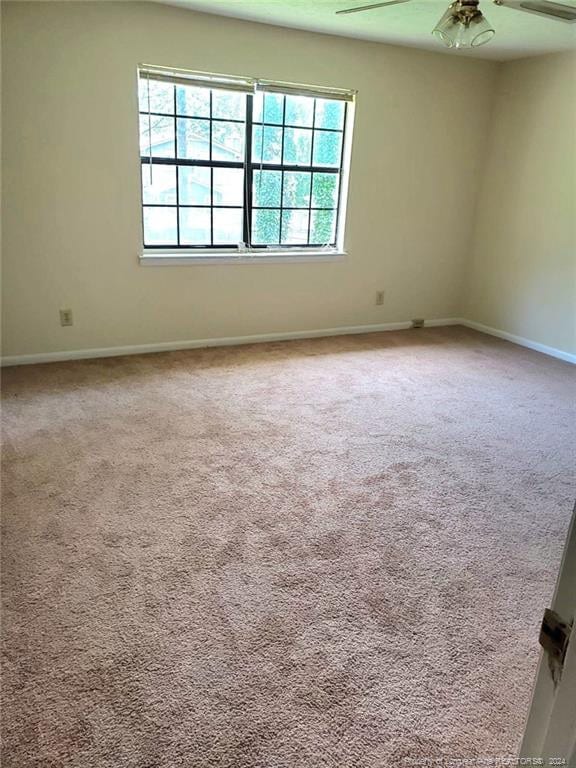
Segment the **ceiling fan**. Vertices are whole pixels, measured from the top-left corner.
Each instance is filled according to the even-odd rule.
[[[483,45],[491,40],[495,34],[495,29],[488,21],[479,8],[480,0],[454,0],[443,15],[434,28],[432,33],[448,48],[474,48]],[[576,8],[550,0],[492,0],[495,5],[533,13],[555,20],[566,22],[576,22]],[[336,14],[347,14],[365,11],[409,2],[411,0],[388,0],[386,1],[336,11]]]

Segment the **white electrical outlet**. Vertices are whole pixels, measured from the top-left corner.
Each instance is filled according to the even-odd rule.
[[[382,306],[384,303],[384,295],[385,295],[384,291],[377,291],[376,293],[375,304],[378,306]]]
[[[60,322],[61,326],[73,326],[73,314],[71,309],[60,309],[59,313],[60,317]]]

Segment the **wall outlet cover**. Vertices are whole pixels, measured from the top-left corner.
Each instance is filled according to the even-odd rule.
[[[69,326],[73,326],[73,314],[71,309],[60,309],[59,313],[60,317],[60,323],[62,327]]]

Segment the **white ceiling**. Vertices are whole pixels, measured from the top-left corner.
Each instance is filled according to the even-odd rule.
[[[576,24],[557,21],[533,14],[496,6],[489,0],[482,0],[481,8],[496,30],[496,36],[490,43],[472,52],[449,52],[432,37],[431,30],[449,4],[450,0],[412,0],[406,3],[354,14],[336,15],[336,10],[369,4],[379,0],[156,0],[204,12],[288,27],[445,52],[449,55],[464,55],[496,60],[505,60],[565,50],[576,50]],[[576,0],[562,0],[562,4],[576,7]]]

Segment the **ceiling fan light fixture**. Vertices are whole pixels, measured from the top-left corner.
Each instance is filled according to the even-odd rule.
[[[449,6],[434,28],[432,34],[446,46],[450,48],[453,47],[453,42],[458,22],[457,18],[453,11],[453,9],[456,3],[454,3]]]
[[[456,0],[448,8],[434,28],[433,33],[446,47],[458,49],[465,48],[475,48],[485,44],[493,38],[495,30],[479,9],[479,0]]]

